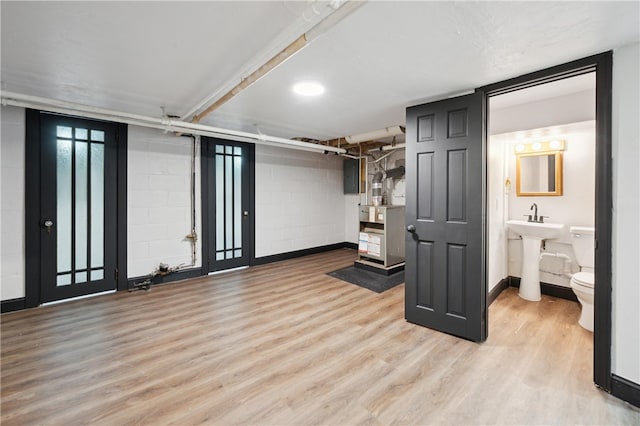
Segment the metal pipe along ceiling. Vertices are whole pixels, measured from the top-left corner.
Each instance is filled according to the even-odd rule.
[[[387,137],[403,135],[404,133],[404,128],[397,125],[374,131],[345,137],[346,141],[349,143],[359,143],[383,138]]]
[[[304,48],[315,39],[362,5],[365,1],[349,1],[345,2],[337,0],[326,2],[325,8],[329,11],[327,15],[306,32],[302,34],[263,64],[246,76],[236,77],[234,86],[221,96],[215,98],[224,89],[220,89],[206,98],[184,115],[181,119],[186,120],[191,116],[191,122],[197,123],[241,92],[266,75],[288,59]],[[314,2],[310,8],[316,16],[327,12],[316,11]]]
[[[144,127],[159,129],[166,132],[189,133],[196,135],[206,136],[285,148],[297,149],[314,152],[333,152],[339,154],[347,153],[345,149],[294,140],[261,134],[257,134],[174,120],[163,118],[150,117],[70,102],[51,99],[2,91],[1,96],[2,105],[7,105],[44,110],[46,111],[79,116],[89,118],[119,122]]]

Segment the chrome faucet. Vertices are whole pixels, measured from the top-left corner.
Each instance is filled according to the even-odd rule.
[[[534,222],[538,222],[538,207],[536,203],[533,203],[530,209],[530,210],[534,210],[535,208],[533,219],[532,221]],[[531,215],[529,215],[529,221],[531,221]]]

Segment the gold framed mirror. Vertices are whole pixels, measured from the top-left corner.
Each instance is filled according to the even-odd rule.
[[[556,140],[548,142],[538,142],[531,144],[516,144],[516,190],[517,196],[559,196],[563,195],[563,159],[564,141],[559,141]]]

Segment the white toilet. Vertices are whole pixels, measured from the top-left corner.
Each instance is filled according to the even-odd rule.
[[[572,244],[578,265],[580,266],[580,271],[573,275],[571,279],[570,284],[582,307],[579,323],[583,328],[593,332],[594,314],[594,284],[595,280],[594,271],[595,243],[595,229],[592,227],[585,227],[571,226],[570,231],[572,240]]]

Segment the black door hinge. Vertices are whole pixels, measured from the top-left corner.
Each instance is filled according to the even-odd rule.
[[[114,270],[114,277],[117,282],[118,279],[118,270],[116,267]]]

